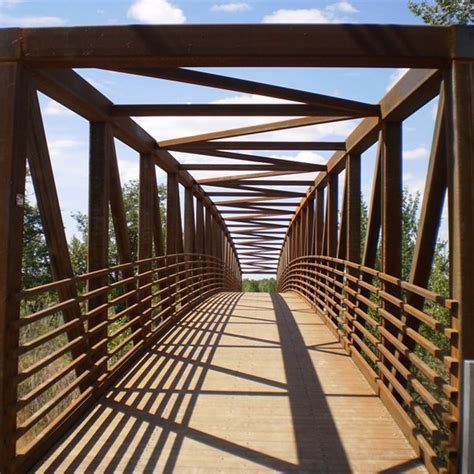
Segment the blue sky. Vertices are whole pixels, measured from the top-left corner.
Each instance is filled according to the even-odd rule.
[[[176,0],[172,2],[164,0],[68,0],[0,0],[0,27],[25,26],[56,26],[175,23],[260,23],[264,22],[349,23],[375,23],[420,24],[419,20],[410,13],[404,0],[379,0],[326,2],[320,1],[257,0],[239,1]],[[41,96],[42,110],[67,234],[69,238],[77,231],[70,213],[87,210],[88,125],[86,121],[46,97]],[[276,69],[272,68],[220,69],[208,69],[213,72],[373,103],[377,102],[405,71],[396,69]],[[76,71],[116,103],[268,103],[276,100],[225,91],[139,77],[105,71],[87,69]],[[422,191],[426,172],[436,105],[435,100],[404,122],[404,183],[411,192]],[[222,129],[274,121],[279,118],[167,118],[141,118],[136,120],[158,140]],[[333,124],[301,128],[291,131],[257,135],[245,139],[270,139],[342,141],[357,122],[340,122]],[[119,164],[124,181],[138,177],[138,154],[117,142]],[[316,162],[325,162],[331,154],[306,152],[302,153],[276,152],[267,155]],[[367,200],[370,191],[374,148],[363,155],[363,192]],[[177,160],[195,163],[204,159],[189,155],[176,153]],[[201,172],[193,174],[198,178],[224,173]],[[158,178],[162,183],[165,177],[163,173],[158,173]]]

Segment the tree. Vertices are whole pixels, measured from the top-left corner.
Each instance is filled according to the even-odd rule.
[[[242,292],[263,292],[267,293],[276,292],[276,280],[273,278],[267,278],[265,279],[257,280],[251,279],[247,279],[243,280],[242,285]]]
[[[22,267],[22,285],[27,288],[38,286],[50,282],[52,278],[48,250],[43,230],[40,214],[36,205],[32,204],[29,200],[25,200],[24,209],[24,225],[23,244]]]
[[[132,180],[123,185],[122,193],[131,247],[132,261],[137,260],[138,236],[139,202],[139,180]],[[88,219],[86,214],[78,212],[71,216],[76,220],[78,228],[80,234],[80,238],[74,236],[70,243],[69,247],[74,270],[78,274],[85,273],[87,268],[87,250],[88,228]],[[119,264],[116,238],[112,218],[110,215],[109,220],[109,265]],[[166,235],[166,186],[161,183],[158,187],[158,193],[160,201],[160,209],[164,242]]]
[[[474,4],[473,0],[434,0],[433,2],[423,1],[418,2],[409,0],[408,5],[409,9],[417,16],[421,17],[425,23],[433,25],[448,25],[457,24],[464,25],[474,22]]]

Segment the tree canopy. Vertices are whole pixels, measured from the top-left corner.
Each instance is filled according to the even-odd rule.
[[[456,24],[463,25],[473,23],[474,19],[474,0],[449,0],[419,1],[409,0],[408,5],[409,9],[417,16],[421,17],[425,23],[433,25],[451,25]]]

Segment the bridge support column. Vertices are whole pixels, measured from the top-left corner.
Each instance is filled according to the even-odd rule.
[[[88,254],[88,273],[108,267],[109,235],[109,209],[110,187],[110,160],[109,147],[111,136],[110,126],[104,122],[90,122],[89,191]],[[106,326],[99,330],[94,330],[95,327],[100,325],[107,320],[107,308],[99,312],[89,320],[89,330],[94,332],[90,340],[91,349],[95,344],[101,343],[100,347],[96,348],[91,359],[96,362],[107,356],[107,330]],[[108,276],[104,275],[88,280],[88,292],[108,285]],[[88,310],[90,311],[107,303],[107,293],[88,299]],[[101,370],[106,370],[105,362]]]
[[[20,315],[20,301],[13,296],[21,290],[21,278],[26,162],[26,142],[24,134],[28,127],[27,121],[29,86],[26,74],[18,64],[1,64],[0,69],[0,104],[0,167],[1,171],[0,176],[0,473],[13,472],[13,462],[16,452],[16,412],[14,408],[17,396],[15,378],[17,374],[18,361],[17,352],[19,334],[17,322]]]
[[[474,85],[474,61],[452,61],[451,76],[447,82],[447,123],[448,127],[447,144],[452,143],[451,156],[448,156],[448,169],[452,170],[448,178],[448,191],[450,222],[450,257],[452,298],[458,301],[457,315],[453,315],[453,328],[459,331],[458,348],[454,347],[453,356],[459,359],[461,380],[452,380],[459,388],[461,396],[453,410],[460,410],[459,419],[463,419],[461,401],[463,397],[464,361],[474,359],[474,299],[472,293],[472,276],[474,272],[474,246],[473,242],[474,228],[474,193],[473,188],[474,176],[474,99],[472,92]],[[462,450],[461,441],[469,427],[461,425],[458,432],[459,449]],[[451,461],[452,472],[458,467]]]

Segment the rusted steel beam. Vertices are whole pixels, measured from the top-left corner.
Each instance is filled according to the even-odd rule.
[[[139,209],[138,232],[138,260],[150,259],[153,253],[154,203],[154,195],[155,167],[150,155],[140,155],[139,170]],[[151,299],[152,289],[151,286],[139,292],[140,302],[140,313],[143,332],[144,313],[148,314],[147,319],[151,317]],[[139,275],[150,271],[152,267],[151,263],[146,262],[139,265],[138,271]],[[152,281],[152,275],[148,275],[139,277],[139,286],[149,285]],[[147,303],[142,301],[147,298]],[[145,337],[144,331],[141,337]]]
[[[207,141],[205,142],[194,143],[191,145],[167,145],[160,144],[160,149],[182,151],[190,148],[194,150],[206,151],[221,150],[317,150],[321,151],[344,150],[346,147],[344,142],[316,142],[288,141],[251,141],[247,142],[243,141]]]
[[[196,201],[196,225],[195,248],[197,254],[203,254],[205,250],[205,245],[204,234],[205,230],[204,223],[204,208],[201,199],[197,198]]]
[[[326,243],[327,255],[336,257],[338,237],[337,239],[338,219],[338,178],[337,174],[330,174],[328,181],[328,185],[326,225]]]
[[[401,79],[380,101],[382,120],[391,120],[402,121],[435,97],[439,92],[441,73],[438,69],[414,69],[407,72]],[[363,120],[346,139],[346,153],[339,151],[335,153],[327,163],[328,172],[340,172],[344,168],[346,155],[350,153],[363,153],[377,141],[381,125],[380,119],[370,117]],[[320,185],[325,183],[327,179],[327,174],[321,172],[316,178],[314,184],[303,197],[302,202],[313,193]],[[295,212],[296,217],[302,204],[301,204]]]
[[[189,145],[205,141],[243,136],[297,128],[320,124],[329,123],[353,119],[353,115],[336,117],[332,116],[326,117],[307,117],[267,123],[256,125],[225,130],[171,139],[158,142],[160,146]]]
[[[177,67],[183,66],[198,67],[425,67],[443,67],[453,58],[473,58],[474,52],[462,47],[462,37],[469,34],[467,28],[387,25],[274,25],[263,25],[233,25],[231,29],[226,25],[174,25],[94,26],[67,28],[40,28],[18,29],[16,41],[20,43],[21,59],[30,64],[66,67],[118,67],[122,68]],[[18,59],[19,49],[15,44],[12,48],[4,48],[0,60]],[[6,34],[11,42],[12,32],[8,29]]]
[[[109,267],[109,208],[110,186],[110,159],[109,146],[111,138],[111,128],[106,122],[90,122],[90,129],[89,187],[88,236],[88,273]],[[88,312],[107,303],[107,294],[102,294],[88,299]],[[92,291],[108,284],[107,275],[88,280],[88,291]],[[93,318],[89,319],[89,327],[95,327],[107,320],[107,308],[95,314]],[[91,346],[107,339],[107,329],[105,328],[94,333],[90,340]],[[100,351],[94,352],[93,361],[105,356],[107,352],[107,347],[103,346]],[[103,371],[107,367],[102,367]]]
[[[49,256],[52,275],[55,280],[60,280],[72,278],[74,273],[60,208],[42,117],[38,99],[36,91],[32,91],[30,98],[28,145],[28,161],[36,199]],[[81,344],[70,351],[74,359],[87,352],[85,333],[83,325],[76,325],[67,332],[68,340],[72,341],[79,337],[83,338]],[[58,294],[60,301],[66,301],[78,297],[76,286],[73,282],[71,285],[58,288]],[[81,319],[81,309],[78,302],[62,311],[65,322]],[[87,363],[80,364],[75,372],[78,376],[90,367],[90,357]],[[84,391],[88,386],[82,383],[79,390]]]
[[[110,114],[117,117],[122,116],[130,117],[155,116],[241,116],[245,117],[254,116],[293,116],[326,117],[330,116],[339,117],[343,117],[347,116],[347,110],[303,104],[119,104],[110,107]]]
[[[185,164],[180,166],[180,169],[184,169],[190,171],[265,171],[269,172],[276,171],[282,171],[291,172],[291,174],[315,171],[326,171],[326,165],[318,165],[306,166],[306,162],[302,167],[298,161],[290,162],[289,160],[288,163],[284,165],[264,165],[266,164],[258,165],[234,164]]]
[[[2,106],[0,110],[0,172],[0,471],[7,473],[14,472],[14,460],[16,453],[16,440],[17,414],[14,408],[17,398],[17,385],[14,381],[18,371],[19,320],[20,316],[20,300],[14,297],[22,288],[21,276],[23,237],[23,226],[27,145],[24,134],[28,127],[28,102],[30,94],[30,85],[26,74],[21,65],[13,64],[0,64],[0,102]],[[2,45],[0,52],[4,50]]]
[[[457,313],[453,318],[453,324],[459,331],[458,345],[453,345],[451,355],[459,359],[461,380],[456,379],[455,374],[451,374],[452,383],[462,392],[463,370],[463,360],[474,359],[474,299],[472,293],[472,276],[474,272],[474,252],[472,242],[474,231],[474,199],[472,184],[474,180],[473,158],[474,154],[474,109],[473,96],[474,74],[474,62],[454,61],[447,77],[446,91],[448,144],[449,148],[448,157],[451,168],[448,177],[448,192],[450,219],[450,241],[451,296],[458,301]],[[461,427],[459,423],[457,436],[453,433],[451,440],[461,452],[460,441],[462,437]],[[462,409],[454,407],[452,411],[455,416],[462,416]],[[455,459],[450,459],[450,467],[454,473],[457,467]],[[467,44],[472,48],[473,44],[472,40]]]
[[[80,115],[90,121],[106,121],[111,124],[114,136],[138,152],[151,154],[156,165],[167,172],[178,173],[179,181],[186,186],[192,186],[196,195],[201,197],[206,205],[211,208],[219,220],[219,214],[204,191],[186,170],[180,170],[178,161],[169,153],[164,150],[159,150],[156,140],[131,119],[123,117],[111,117],[108,110],[114,104],[79,75],[71,70],[47,69],[30,71],[39,90]]]
[[[282,159],[270,157],[252,155],[228,151],[199,151],[191,148],[183,152],[206,156],[217,157],[227,159],[231,159],[248,162],[253,162],[261,164],[264,163],[273,165],[290,166],[292,165],[296,167],[306,168],[310,171],[313,171],[314,167],[325,167],[321,170],[326,170],[326,164],[317,164],[288,159]]]
[[[346,214],[347,218],[346,249],[346,258],[352,262],[357,263],[361,262],[361,155],[354,153],[347,155],[346,176]]]

